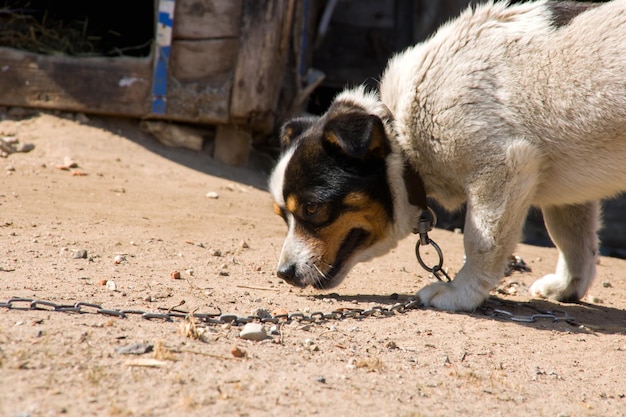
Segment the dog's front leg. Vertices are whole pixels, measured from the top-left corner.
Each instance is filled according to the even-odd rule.
[[[477,174],[474,181],[467,185],[467,210],[465,222],[464,239],[466,261],[451,283],[438,282],[427,286],[417,293],[422,304],[449,311],[472,311],[481,304],[503,276],[507,261],[520,239],[525,218],[538,182],[538,160],[529,146],[520,145],[507,149],[506,156],[499,165],[492,165]]]

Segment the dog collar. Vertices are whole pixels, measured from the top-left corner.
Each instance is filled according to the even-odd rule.
[[[443,281],[442,274],[448,282],[452,280],[443,268],[443,254],[439,246],[428,236],[428,232],[434,228],[437,222],[437,218],[433,209],[429,207],[423,181],[418,171],[413,168],[410,162],[406,161],[404,168],[403,177],[407,193],[409,204],[416,206],[422,209],[418,225],[413,230],[413,234],[419,234],[419,238],[416,243],[415,250],[416,257],[420,265],[428,272],[432,273],[438,280]],[[436,252],[438,257],[438,262],[432,267],[428,266],[424,261],[420,253],[420,246],[432,245]]]
[[[423,181],[418,171],[413,168],[410,162],[406,161],[404,168],[403,177],[407,193],[409,204],[420,207],[424,211],[428,211],[428,203]]]

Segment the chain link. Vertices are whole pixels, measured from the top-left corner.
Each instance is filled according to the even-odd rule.
[[[491,297],[479,307],[479,311],[488,316],[521,323],[535,323],[541,320],[550,320],[554,323],[561,322],[565,322],[571,325],[581,325],[565,311],[561,310],[544,310],[534,306],[530,303],[522,303],[499,299]],[[524,315],[515,314],[510,311],[503,308],[507,306],[511,309],[518,309],[522,308],[531,310],[534,314]]]
[[[331,320],[344,320],[350,318],[359,319],[369,317],[385,317],[419,308],[419,301],[411,299],[405,302],[400,302],[388,307],[378,305],[367,309],[345,308],[334,310],[330,313],[318,312],[307,314],[297,312],[272,316],[263,316],[257,315],[241,316],[234,314],[222,314],[220,309],[213,313],[201,313],[195,312],[191,313],[175,309],[171,309],[164,313],[158,313],[134,309],[130,310],[107,309],[98,304],[83,302],[78,302],[72,305],[60,304],[45,300],[15,297],[9,299],[5,302],[0,302],[0,308],[19,310],[40,310],[56,312],[87,314],[98,314],[111,317],[126,318],[131,315],[136,315],[148,320],[159,319],[170,322],[176,319],[183,319],[190,316],[202,323],[211,324],[224,324],[241,325],[251,322],[274,323],[295,321],[309,323],[319,323]]]
[[[124,319],[134,315],[147,320],[162,320],[170,323],[176,319],[183,319],[191,317],[200,323],[211,325],[229,324],[238,326],[252,322],[271,323],[275,324],[295,321],[304,323],[319,324],[329,321],[340,321],[348,319],[362,319],[372,317],[387,317],[408,312],[422,307],[419,300],[411,299],[388,306],[376,305],[367,309],[351,308],[340,308],[327,313],[319,311],[308,314],[297,312],[268,316],[255,315],[243,316],[232,314],[224,314],[218,307],[216,312],[210,313],[186,312],[181,310],[169,309],[164,313],[153,312],[136,309],[121,310],[117,309],[107,309],[98,304],[83,302],[78,302],[74,304],[61,304],[45,300],[28,298],[15,297],[0,303],[0,308],[16,310],[35,310],[68,313],[85,314],[96,314]],[[549,319],[554,323],[563,322],[573,325],[578,325],[575,319],[562,310],[553,310],[545,311],[533,306],[529,303],[517,303],[491,297],[477,310],[487,316],[522,323],[534,323],[540,320]],[[503,308],[506,306],[515,309],[524,308],[532,310],[534,314],[526,315],[517,315]]]

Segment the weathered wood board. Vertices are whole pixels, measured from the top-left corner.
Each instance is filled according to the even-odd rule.
[[[129,116],[144,116],[149,108],[149,98],[152,73],[152,61],[147,58],[77,58],[62,56],[46,56],[8,48],[0,48],[0,105],[31,107],[111,114],[121,114]]]
[[[241,10],[241,0],[176,0],[175,19],[177,23],[173,28],[173,38],[181,40],[238,37],[240,32]]]
[[[237,124],[248,125],[261,131],[266,131],[272,128],[274,122],[273,111],[276,107],[283,77],[284,65],[287,52],[286,38],[288,39],[294,0],[242,0],[242,17],[240,43],[230,108],[231,121]]]
[[[280,105],[288,109],[300,89],[291,85],[292,93],[281,96],[281,88],[297,79],[291,72],[284,77],[287,65],[295,65],[300,60],[288,60],[294,30],[302,31],[302,21],[295,25],[293,19],[303,18],[302,3],[294,0],[155,0],[158,12],[151,56],[143,58],[118,57],[114,58],[41,55],[0,46],[0,105],[33,107],[176,121],[218,125],[217,147],[226,163],[239,164],[246,161],[253,131],[269,133],[274,129]]]
[[[216,39],[189,41],[174,41],[172,45],[172,54],[170,58],[170,70],[168,86],[166,118],[212,123],[228,123],[230,119],[229,114],[229,106],[234,72],[237,56],[238,38],[228,38],[226,39]]]

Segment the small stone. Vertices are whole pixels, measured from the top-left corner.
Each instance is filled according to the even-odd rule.
[[[74,259],[87,259],[88,257],[88,251],[83,249],[82,250],[78,250],[74,251],[73,256]]]
[[[135,344],[117,347],[115,350],[115,353],[120,354],[131,354],[138,355],[148,353],[153,351],[153,345],[143,343]]]
[[[115,264],[119,264],[126,261],[126,257],[123,255],[117,255],[116,257],[115,255],[114,262]]]
[[[98,285],[102,286],[106,286],[108,280],[104,279],[102,279],[98,281]]]
[[[233,346],[230,351],[232,356],[238,358],[243,358],[247,356],[247,355],[246,351],[242,349],[237,346]]]
[[[259,323],[247,323],[239,334],[240,338],[248,340],[260,341],[266,339],[268,336],[263,325]]]
[[[75,121],[76,121],[82,124],[86,124],[89,123],[90,119],[83,113],[76,113],[74,117]]]
[[[116,281],[111,280],[107,280],[106,284],[105,285],[108,290],[113,291],[117,291],[117,286],[115,282]]]
[[[217,199],[219,198],[219,194],[216,192],[208,192],[206,195],[207,198],[213,199]]]
[[[67,156],[65,158],[64,156],[64,161],[62,167],[66,168],[67,169],[74,168],[78,168],[78,165],[71,157]]]
[[[593,304],[603,304],[604,302],[604,300],[596,296],[590,294],[590,295],[587,296],[588,301]]]
[[[388,341],[385,345],[386,348],[391,350],[395,349],[399,349],[398,348],[397,344],[393,341]]]
[[[603,281],[602,284],[603,287],[606,288],[612,288],[612,286],[611,282],[607,281]]]
[[[270,328],[270,334],[275,336],[280,335],[280,332],[278,326],[274,325],[273,324]]]
[[[222,256],[222,251],[219,249],[210,249],[209,252],[211,256],[220,257]]]
[[[324,376],[318,376],[316,380],[318,382],[324,384],[326,383],[326,380]]]
[[[175,280],[180,279],[181,279],[181,275],[179,271],[172,271],[170,274],[170,278]]]
[[[248,249],[249,247],[248,243],[244,240],[243,239],[240,243],[240,247],[243,249]]]
[[[257,317],[262,318],[260,319],[270,318],[272,317],[270,313],[266,310],[262,308],[258,308],[251,311],[251,315]]]
[[[282,308],[275,308],[271,313],[273,317],[282,316],[286,316],[288,315],[288,311],[286,309]]]
[[[225,277],[230,275],[228,271],[220,271],[219,274],[221,276],[225,276]]]

